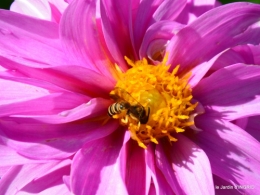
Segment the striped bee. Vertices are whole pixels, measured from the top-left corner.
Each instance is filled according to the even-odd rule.
[[[119,114],[124,111],[126,111],[126,114],[132,118],[133,119],[140,122],[142,124],[146,124],[148,121],[150,113],[150,109],[148,106],[147,112],[144,107],[127,92],[124,90],[120,88],[116,88],[116,89],[120,95],[121,96],[114,94],[110,95],[111,98],[116,101],[116,102],[110,105],[108,109],[108,114],[111,118],[112,117],[115,115]],[[131,104],[126,100],[131,100],[129,99],[133,100],[130,102],[134,102]]]

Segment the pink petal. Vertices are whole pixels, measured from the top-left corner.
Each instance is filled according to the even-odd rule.
[[[189,80],[189,85],[193,88],[198,84],[203,77],[207,74],[209,70],[211,70],[212,67],[214,63],[218,60],[219,56],[220,56],[223,54],[221,53],[215,56],[210,60],[206,62],[204,62],[194,67],[191,71],[191,76]]]
[[[15,12],[33,17],[50,21],[59,22],[62,15],[68,4],[62,0],[26,0],[28,1],[20,0],[15,0],[12,4],[10,8],[10,10]]]
[[[90,69],[96,72],[98,72],[106,76],[110,80],[114,80],[111,74],[111,70],[113,69],[113,65],[109,60],[104,52],[105,49],[102,44],[102,38],[98,31],[95,17],[96,11],[96,1],[86,2],[88,1],[79,0],[71,3],[66,10],[63,15],[60,28],[61,38],[67,53],[69,56],[73,56],[77,60],[77,64]]]
[[[192,69],[192,75],[189,83],[193,88],[201,79],[206,74],[210,74],[215,71],[219,69],[223,68],[227,66],[239,63],[250,64],[258,64],[257,61],[258,56],[260,56],[260,47],[249,45],[240,45],[242,46],[237,46],[230,49],[224,51],[220,53],[215,56],[210,60],[206,62],[204,62],[196,66]]]
[[[155,193],[153,194],[161,194],[170,195],[174,195],[172,188],[171,188],[169,183],[165,178],[163,174],[158,168],[156,165],[155,159],[154,150],[150,145],[147,150],[146,155],[147,170],[151,172],[150,173],[152,177],[152,182],[154,186],[150,188],[155,188]],[[150,190],[149,193],[150,195]]]
[[[9,168],[10,170],[12,166],[1,166],[0,169],[0,182],[1,180],[4,176],[9,170]],[[1,158],[1,157],[0,156],[0,158]]]
[[[239,127],[243,129],[245,129],[247,125],[248,121],[248,119],[251,117],[248,117],[244,118],[238,119],[234,121],[232,121],[232,122]]]
[[[233,184],[230,183],[215,175],[213,175],[214,182],[215,188],[215,194],[220,194],[221,192],[221,195],[231,195],[229,194],[236,195],[241,195],[241,192],[238,191]]]
[[[260,13],[260,5],[245,3],[235,3],[218,7],[209,11],[181,30],[177,35],[173,37],[166,50],[170,53],[168,63],[174,67],[177,65],[181,64],[181,69],[180,71],[189,69],[205,61],[207,61],[220,52],[226,49],[240,44],[249,43],[258,44],[260,41],[260,35],[259,37],[260,30],[257,23],[259,21]],[[210,49],[204,49],[210,47]]]
[[[1,165],[0,170],[2,166],[2,171],[10,168],[10,166],[15,165],[27,164],[32,163],[45,163],[50,161],[44,160],[34,160],[26,158],[20,155],[14,150],[9,147],[5,146],[1,144],[0,145],[0,157]],[[0,173],[0,177],[2,177],[2,173]],[[5,168],[7,169],[4,169]]]
[[[100,0],[100,11],[103,34],[105,41],[109,51],[113,58],[113,61],[120,66],[122,70],[126,70],[126,64],[124,58],[126,56],[131,58],[135,57],[136,53],[133,49],[131,41],[132,32],[130,32],[131,26],[131,20],[130,20],[132,16],[131,9],[132,8],[131,1],[127,1],[107,0]]]
[[[147,56],[151,59],[153,59],[153,54],[157,53],[155,52],[163,51],[165,48],[168,40],[170,40],[180,29],[184,27],[184,25],[171,21],[160,21],[151,25],[147,30],[143,38],[142,44],[140,48],[139,53],[140,59]],[[158,42],[159,40],[161,43],[159,46],[154,43]]]
[[[217,70],[225,67],[231,65],[239,63],[250,64],[258,64],[256,63],[258,62],[253,59],[258,57],[256,56],[260,56],[260,50],[259,48],[255,47],[246,45],[240,45],[242,46],[237,46],[230,49],[224,51],[218,54],[208,61],[202,63],[196,66],[192,69],[192,75],[189,81],[190,86],[194,87],[207,73],[208,75]],[[254,50],[256,54],[254,54],[252,50]],[[257,51],[259,49],[259,53],[258,55]]]
[[[70,3],[74,0],[64,0],[65,2]]]
[[[247,123],[247,125],[245,129],[247,132],[260,142],[260,117],[259,115],[257,116],[249,117]]]
[[[89,143],[84,146],[75,156],[72,163],[71,178],[71,187],[72,193],[79,195],[82,194],[86,195],[91,194],[104,195],[102,194],[113,195],[121,195],[128,194],[122,177],[121,177],[119,164],[118,160],[119,160],[118,156],[122,145],[123,137],[123,131],[116,131],[116,132],[102,139],[97,140]]]
[[[244,46],[238,46],[223,52],[220,54],[214,63],[211,68],[211,70],[215,70],[214,71],[225,67],[229,65],[237,64],[238,63],[251,64],[255,64],[253,58],[251,50],[249,50],[247,45],[242,45]],[[242,47],[244,51],[243,54],[237,51],[238,47]]]
[[[165,0],[160,3],[158,7],[154,13],[152,18],[157,22],[159,21],[168,20],[173,21],[177,18],[184,8],[187,3],[187,1],[185,0],[171,1],[173,0]]]
[[[260,62],[260,45],[255,45],[257,46],[251,45],[249,46],[253,55],[254,59],[254,64],[258,64],[259,66]]]
[[[71,191],[70,182],[70,176],[63,176],[63,181],[67,188],[67,190],[68,188],[70,192]]]
[[[69,170],[70,160],[66,160],[62,161],[56,161],[50,163],[38,164],[33,164],[16,166],[12,167],[1,181],[0,184],[0,194],[16,194],[20,190],[28,186],[32,186],[28,190],[34,190],[31,192],[38,192],[43,190],[46,188],[62,183],[62,176],[69,174]]]
[[[31,78],[27,77],[26,77],[22,74],[17,71],[13,70],[3,69],[4,70],[0,70],[0,79],[2,83],[2,80],[6,80],[3,82],[11,82],[13,81],[19,83],[27,84],[32,86],[41,88],[45,89],[49,91],[61,91],[59,92],[67,91],[67,90],[50,83],[45,81]]]
[[[211,112],[211,114],[230,120],[234,120],[240,118],[260,114],[260,95],[259,97],[260,91],[259,85],[260,79],[260,67],[241,64],[237,64],[219,70],[214,73],[208,77],[202,80],[193,90],[194,98],[204,105],[206,112]]]
[[[162,172],[172,188],[176,194],[194,194],[195,191],[197,195],[198,194],[214,194],[214,187],[213,183],[211,170],[209,161],[206,155],[201,148],[185,137],[179,134],[177,142],[171,145],[166,142],[163,147],[162,144],[156,145],[156,153],[155,151],[156,158],[156,162],[158,167]]]
[[[156,195],[156,190],[153,183],[152,182],[149,190],[148,195]]]
[[[76,94],[70,93],[65,91],[57,92],[51,92],[43,88],[21,83],[5,80],[0,80],[0,87],[2,91],[0,101],[0,107],[1,111],[0,116],[6,116],[18,114],[29,114],[40,115],[49,114],[47,115],[57,114],[63,111],[69,110],[87,102],[89,98]],[[107,101],[103,101],[107,106],[110,103],[105,103]]]
[[[184,7],[186,3],[186,0],[180,0],[176,1],[168,0],[164,1],[160,0],[143,0],[145,1],[141,1],[139,6],[137,10],[136,17],[134,20],[133,30],[134,40],[134,46],[137,51],[140,48],[143,38],[149,26],[156,22],[164,20],[173,20],[177,17]]]
[[[52,21],[54,21],[58,23],[60,22],[62,16],[68,5],[68,3],[64,0],[48,0],[49,2],[50,8],[51,6],[52,17]]]
[[[20,193],[23,192],[23,193],[26,192],[29,194],[33,193],[37,194],[41,193],[42,194],[58,194],[58,192],[62,194],[71,194],[66,186],[63,182],[63,179],[62,179],[64,175],[69,175],[70,173],[70,166],[65,166],[58,169],[54,170],[53,170],[45,175],[44,176],[35,178],[32,182],[30,182],[19,191]]]
[[[260,194],[260,185],[259,181],[260,175],[260,161],[259,150],[260,144],[258,141],[245,131],[237,126],[227,121],[221,120],[216,119],[205,115],[199,115],[195,121],[197,126],[203,130],[201,133],[196,136],[196,141],[200,146],[207,154],[210,160],[212,166],[212,170],[214,174],[220,177],[225,180],[230,182],[234,185],[250,185],[254,187],[254,189],[245,189],[244,193]]]
[[[202,0],[204,1],[198,0],[189,0],[187,1],[191,2],[193,6],[199,8],[201,5],[202,9],[201,7],[202,11],[203,9],[205,10],[215,8],[213,7],[221,5],[221,3],[215,0]]]
[[[0,61],[3,67],[21,73],[25,76],[38,79],[43,80],[58,86],[67,90],[72,91],[93,97],[98,96],[108,96],[108,93],[113,89],[115,82],[111,81],[102,75],[91,70],[90,69],[78,66],[71,66],[73,65],[68,66],[64,65],[65,66],[45,67],[35,68],[16,63],[4,58],[0,57]]]
[[[43,88],[35,86],[7,80],[0,79],[1,96],[0,101],[1,101],[0,105],[13,104],[11,103],[22,101],[43,97],[50,94],[51,93],[47,90]]]
[[[38,0],[26,0],[28,1],[20,0],[15,0],[12,4],[10,8],[10,10],[18,13],[37,18],[51,21],[51,9],[49,5],[48,1]]]
[[[64,110],[61,112],[57,114],[51,115],[38,115],[34,113],[25,115],[19,115],[13,116],[13,118],[17,117],[24,118],[31,118],[34,120],[50,124],[56,124],[67,123],[75,121],[82,119],[85,120],[89,119],[90,120],[96,117],[105,116],[107,112],[108,107],[112,104],[109,100],[105,100],[101,98],[95,98],[93,99],[92,99],[88,102],[80,105],[72,109]]]
[[[124,179],[128,194],[134,194],[145,195],[148,190],[146,184],[146,167],[144,153],[145,151],[137,145],[137,143],[131,139],[122,149],[125,153],[125,157],[124,161],[125,165],[122,165],[125,167],[124,174],[125,172]]]
[[[37,194],[42,195],[58,194],[56,195],[71,195],[71,193],[68,189],[64,184],[58,184],[60,185],[51,186],[45,189],[39,193],[35,193]],[[32,193],[31,192],[19,191],[19,195],[32,195]]]
[[[179,22],[183,24],[189,24],[195,20],[201,15],[206,12],[219,5],[221,4],[217,1],[213,0],[188,0],[186,5],[182,12],[180,13],[178,17],[175,21]]]
[[[254,54],[252,50],[254,50],[253,48],[255,47],[249,47],[252,45],[239,45],[237,46],[232,48],[232,50],[233,50],[241,56],[244,60],[246,64],[256,64],[255,60],[254,59]]]
[[[72,155],[81,148],[84,144],[97,139],[101,138],[110,134],[117,129],[118,125],[117,121],[112,120],[103,125],[102,126],[102,121],[93,122],[86,120],[71,123],[63,124],[48,124],[35,121],[35,119],[25,118],[20,118],[16,117],[15,120],[12,118],[2,118],[0,125],[0,133],[4,143],[8,146],[12,148],[20,154],[28,158],[35,159],[62,159]]]
[[[26,65],[38,67],[40,66],[61,65],[67,64],[73,62],[73,58],[69,57],[69,58],[64,54],[63,49],[60,43],[59,38],[59,28],[57,24],[52,22],[42,20],[30,17],[16,13],[5,10],[0,10],[0,44],[1,56],[8,58],[13,61],[19,62]]]

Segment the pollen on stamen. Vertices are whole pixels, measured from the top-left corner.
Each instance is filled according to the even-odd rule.
[[[112,117],[119,120],[122,125],[127,126],[132,139],[136,140],[140,147],[144,148],[151,142],[158,144],[158,139],[165,137],[174,142],[178,140],[174,136],[178,133],[184,132],[187,127],[194,125],[194,123],[190,116],[194,111],[198,103],[191,103],[192,97],[192,91],[188,83],[189,75],[182,77],[178,77],[177,73],[180,66],[176,66],[170,73],[169,71],[170,65],[166,64],[168,56],[166,55],[161,63],[156,65],[149,64],[147,60],[145,59],[134,62],[126,57],[125,58],[126,62],[132,67],[128,71],[120,73],[120,78],[117,83],[114,90],[110,92],[111,97],[116,101],[110,109]],[[126,107],[122,106],[127,102],[130,106]]]

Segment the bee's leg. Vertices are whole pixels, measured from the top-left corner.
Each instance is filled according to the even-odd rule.
[[[117,114],[115,115],[113,115],[112,118],[114,119],[118,119],[119,117],[119,115]]]
[[[126,115],[125,117],[121,119],[121,121],[123,124],[127,124],[128,123],[128,119],[129,115]]]
[[[138,125],[138,131],[140,129],[141,123],[139,120]]]

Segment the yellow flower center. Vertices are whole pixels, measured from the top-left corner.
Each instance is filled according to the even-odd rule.
[[[192,97],[192,90],[188,84],[189,74],[181,78],[176,76],[179,66],[178,66],[171,72],[168,71],[170,66],[166,65],[167,55],[160,64],[156,65],[148,64],[146,59],[134,62],[127,58],[125,58],[128,64],[132,67],[126,73],[120,73],[115,89],[110,92],[110,96],[116,102],[108,108],[108,114],[115,119],[119,119],[121,124],[128,127],[132,139],[136,140],[141,148],[145,148],[148,143],[152,142],[158,145],[158,138],[167,137],[171,141],[177,141],[173,134],[184,132],[185,128],[194,124],[191,115],[198,103],[191,103]]]

